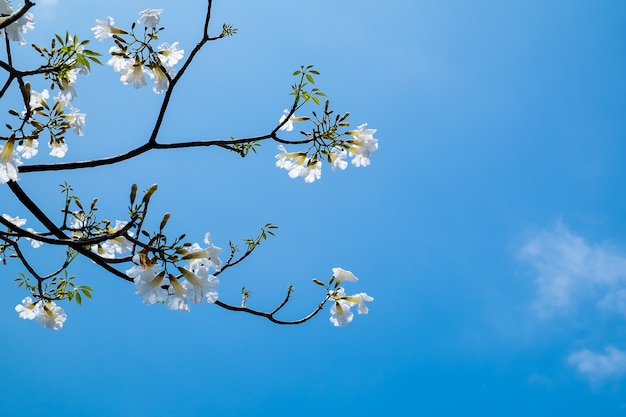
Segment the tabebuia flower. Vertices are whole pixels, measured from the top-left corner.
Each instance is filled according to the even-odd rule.
[[[175,42],[171,44],[163,43],[158,46],[158,50],[157,54],[160,61],[166,69],[170,69],[175,65],[183,58],[184,54],[184,50],[179,48],[179,42]]]
[[[311,139],[311,147],[307,152],[287,152],[283,145],[277,146],[281,152],[275,156],[277,167],[286,169],[290,178],[304,177],[305,182],[310,183],[321,178],[321,170],[322,162],[318,159],[320,153],[324,155],[334,171],[338,169],[343,170],[348,166],[347,157],[352,157],[351,163],[356,167],[364,167],[370,164],[369,156],[378,148],[378,140],[373,137],[376,129],[366,129],[367,124],[362,124],[355,130],[349,131],[344,134],[353,137],[348,140],[340,140],[336,138],[331,141],[317,137]],[[308,117],[289,116],[290,111],[285,109],[283,115],[279,120],[280,126],[279,130],[293,131],[294,127],[293,123],[308,120]],[[315,148],[312,152],[311,148]]]
[[[220,267],[221,262],[217,256],[222,249],[212,245],[208,232],[205,236],[205,243],[209,244],[209,248],[203,249],[199,244],[195,243],[188,248],[182,259],[188,261],[184,267],[178,267],[179,271],[185,279],[182,284],[185,289],[188,296],[195,304],[199,304],[204,300],[209,303],[214,303],[218,298],[217,288],[219,285],[219,279],[210,273],[211,268],[216,270]]]
[[[23,226],[27,221],[26,219],[21,219],[19,216],[13,217],[6,214],[2,214],[2,218],[10,222],[16,226],[19,227]]]
[[[133,61],[129,59],[126,55],[124,51],[117,46],[112,46],[109,50],[111,57],[107,62],[107,66],[108,65],[112,66],[115,72],[120,72],[124,70],[129,66],[132,65]]]
[[[160,14],[164,9],[146,9],[138,13],[141,16],[137,22],[140,23],[143,21],[146,28],[156,28],[160,20]]]
[[[341,170],[346,170],[344,169],[348,166],[348,162],[343,159],[347,157],[347,151],[335,146],[331,151],[328,156],[331,164],[332,169],[335,170],[338,168]]]
[[[97,25],[91,29],[94,34],[95,38],[100,41],[104,41],[109,37],[111,37],[115,34],[124,34],[128,33],[114,26],[115,23],[113,18],[109,16],[106,21],[96,20]]]
[[[67,144],[63,141],[64,142],[58,141],[51,141],[47,144],[51,150],[49,154],[49,155],[54,156],[59,158],[63,158],[66,154],[68,150],[68,148]]]
[[[37,323],[47,328],[51,328],[55,330],[61,329],[63,325],[67,318],[67,316],[63,309],[52,301],[40,301],[41,305],[41,313],[37,317]]]
[[[370,163],[369,157],[371,153],[378,149],[378,140],[373,137],[373,134],[376,133],[376,129],[366,129],[367,124],[362,124],[355,130],[346,133],[354,137],[349,142],[348,151],[353,158],[351,162],[355,167],[367,167]]]
[[[360,293],[348,296],[345,292],[344,288],[337,286],[342,282],[355,282],[359,279],[350,271],[338,267],[333,269],[333,278],[337,287],[333,290],[329,290],[329,298],[334,302],[330,309],[331,317],[329,319],[334,326],[344,326],[348,324],[353,320],[354,316],[351,310],[352,307],[357,306],[357,314],[368,314],[369,310],[365,303],[373,301],[374,298],[365,293]]]
[[[336,290],[332,292],[331,297],[334,301],[334,302],[330,310],[331,314],[330,321],[335,326],[344,326],[350,323],[353,319],[354,315],[350,308],[356,305],[358,306],[357,310],[358,314],[367,314],[369,311],[364,302],[372,302],[375,299],[365,293],[359,293],[351,296],[347,296],[344,289],[340,287]]]
[[[126,66],[121,72],[120,77],[120,81],[125,85],[131,83],[134,88],[139,88],[147,85],[145,76],[149,74],[140,61],[136,59],[134,64]]]
[[[165,302],[167,306],[170,310],[178,310],[181,312],[189,312],[189,307],[187,301],[189,297],[189,293],[187,288],[180,283],[177,278],[173,277],[170,280],[170,289],[171,289]]]
[[[343,281],[355,282],[359,279],[350,271],[342,269],[343,268],[335,267],[337,268],[332,268],[333,274],[336,280],[337,284],[339,284]]]
[[[150,70],[149,74],[153,81],[153,89],[152,87],[154,93],[159,94],[164,92],[168,90],[169,84],[169,80],[166,74],[159,65],[155,64],[150,65]]]
[[[16,182],[18,179],[18,166],[23,165],[15,148],[15,139],[9,139],[4,144],[0,152],[0,184],[4,184],[11,180]]]
[[[78,108],[73,108],[71,113],[64,116],[68,121],[74,133],[79,136],[83,136],[83,129],[85,125],[86,114],[80,112]]]
[[[169,81],[175,76],[176,72],[173,67],[184,57],[184,50],[179,47],[179,42],[159,44],[156,48],[142,42],[138,47],[135,42],[126,43],[118,40],[109,50],[111,57],[107,62],[116,72],[120,73],[120,80],[124,85],[131,84],[136,88],[147,86],[146,75],[153,81],[153,91],[157,94],[165,92],[169,87]],[[140,17],[137,23],[143,23],[146,29],[155,29],[154,33],[149,35],[149,41],[158,39],[156,34],[161,28],[157,29],[163,9],[145,9],[139,13]],[[109,17],[109,22],[96,20],[97,24],[92,30],[99,41],[115,34],[127,34],[129,33],[115,27],[113,19]],[[149,55],[145,51],[150,51]]]
[[[110,259],[115,258],[115,253],[120,254],[132,250],[133,244],[123,235],[121,235],[105,241],[93,246],[92,251],[105,258],[109,258]],[[128,224],[124,221],[116,220],[115,227],[107,226],[106,233],[111,234],[117,233]],[[132,233],[130,233],[131,237]]]
[[[37,155],[39,142],[37,139],[31,138],[22,140],[24,141],[16,147],[16,151],[20,154],[23,159],[29,159]]]
[[[126,275],[134,280],[135,288],[135,293],[141,297],[144,304],[153,304],[165,301],[167,294],[167,290],[163,287],[168,285],[169,281],[165,276],[165,272],[161,270],[160,266],[151,260],[146,256],[142,254],[135,254],[132,260],[135,265],[126,271]]]
[[[276,165],[277,167],[286,169],[290,178],[304,177],[305,182],[310,183],[321,178],[321,162],[307,157],[306,152],[287,152],[283,145],[279,145],[278,148],[281,152],[275,156],[277,160]]]
[[[285,123],[280,127],[280,130],[293,131],[294,127],[293,123],[308,120],[309,118],[305,116],[295,116],[293,113],[286,122],[285,121],[285,120],[289,114],[289,110],[285,109],[283,112],[284,114],[280,117],[279,122],[279,124]]]
[[[16,312],[18,312],[20,318],[25,319],[32,320],[36,319],[38,324],[44,327],[58,330],[62,328],[67,316],[62,308],[52,301],[46,300],[33,301],[30,297],[26,297],[15,308]]]
[[[29,30],[33,30],[35,26],[33,13],[26,13],[17,20],[5,28],[0,33],[5,33],[8,39],[19,43],[23,45],[26,44],[26,40],[20,34],[25,33]],[[7,0],[0,0],[0,14],[4,15],[0,19],[0,23],[6,19],[10,15],[14,12]]]

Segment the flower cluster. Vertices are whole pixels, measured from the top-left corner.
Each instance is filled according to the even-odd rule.
[[[53,89],[56,84],[60,90],[50,103],[50,93],[46,88],[40,92],[31,88],[29,84],[25,84],[23,95],[29,100],[24,103],[25,109],[20,113],[14,110],[8,111],[12,115],[18,117],[21,126],[14,128],[9,124],[6,126],[13,131],[11,136],[6,139],[0,150],[0,184],[18,180],[18,168],[22,163],[21,159],[30,159],[38,154],[39,138],[43,131],[47,131],[50,137],[48,144],[50,151],[50,155],[60,158],[64,157],[68,150],[65,134],[68,130],[72,130],[75,135],[82,136],[85,125],[86,115],[70,103],[76,96],[77,75],[89,73],[88,58],[97,61],[94,52],[84,49],[85,42],[78,42],[78,38],[66,35],[65,39],[58,37],[63,44],[63,48],[49,50],[44,47],[38,47],[34,45],[37,51],[48,60],[50,66],[55,66],[58,70],[45,75],[53,79]],[[32,130],[27,134],[25,126],[31,126]]]
[[[333,268],[333,276],[330,283],[334,280],[335,284],[334,289],[329,290],[329,296],[334,302],[330,310],[331,315],[330,320],[334,326],[344,326],[350,323],[353,319],[354,315],[350,308],[356,305],[358,314],[367,314],[369,310],[364,302],[370,302],[375,299],[365,293],[360,293],[349,296],[347,296],[344,289],[339,286],[343,281],[351,282],[355,282],[359,279],[351,272],[340,268]]]
[[[321,166],[320,155],[324,155],[333,170],[339,169],[344,170],[348,165],[346,158],[350,157],[352,165],[356,167],[365,167],[369,165],[371,153],[378,149],[378,140],[373,137],[376,129],[366,129],[367,124],[362,124],[355,130],[346,132],[343,136],[351,136],[353,139],[343,140],[334,139],[329,145],[322,140],[314,142],[314,150],[305,152],[288,152],[282,144],[278,146],[280,153],[276,154],[276,166],[287,170],[290,178],[303,177],[305,182],[310,183],[321,178]],[[289,131],[293,130],[293,123],[309,119],[305,117],[297,117],[293,115],[286,121],[287,109],[279,121],[282,125],[280,129]]]
[[[52,301],[46,300],[33,301],[30,297],[26,297],[15,308],[20,318],[25,319],[32,320],[36,319],[38,324],[44,327],[58,330],[62,328],[67,317],[63,309]]]
[[[111,56],[107,63],[120,75],[120,80],[124,85],[131,84],[137,89],[147,85],[146,76],[153,81],[153,91],[158,94],[165,92],[168,88],[171,80],[175,75],[174,66],[184,57],[184,50],[180,49],[178,41],[171,44],[161,43],[156,50],[149,44],[152,40],[157,39],[157,34],[162,28],[157,27],[162,9],[147,9],[140,12],[138,23],[143,23],[144,31],[143,39],[137,38],[134,31],[128,32],[115,26],[114,18],[108,17],[107,21],[96,20],[97,25],[92,30],[96,39],[102,42],[110,37],[114,38],[116,45],[108,49]],[[126,37],[132,37],[132,40],[127,40]]]
[[[321,163],[319,160],[308,157],[306,152],[287,152],[283,145],[279,145],[278,149],[282,152],[276,155],[276,165],[277,167],[286,169],[290,178],[304,177],[305,182],[310,183],[321,178]]]
[[[8,221],[17,227],[22,227],[27,221],[26,219],[22,219],[18,216],[12,217],[6,214],[2,214],[2,218]],[[32,239],[27,237],[26,240],[30,241],[32,248],[39,248],[43,243],[35,239]],[[36,234],[35,230],[31,228],[26,228],[27,231]]]
[[[20,160],[18,152],[15,149],[15,139],[8,139],[0,150],[0,184],[3,184],[9,181],[18,181],[18,166],[22,165],[22,161]]]
[[[4,32],[9,40],[20,43],[22,45],[26,44],[26,40],[21,35],[29,30],[33,30],[35,26],[34,21],[34,17],[32,13],[26,13],[16,21],[7,26],[3,32]],[[12,15],[14,11],[7,0],[0,0],[0,23],[6,20],[8,16]]]
[[[132,251],[133,245],[124,235],[121,235],[105,241],[96,245],[92,246],[91,250],[104,258],[114,259],[117,254],[122,254],[126,252]],[[105,229],[105,233],[110,234],[114,234],[122,230],[128,223],[124,221],[116,220],[115,226],[112,227],[107,225]],[[132,237],[132,232],[126,232]]]
[[[79,239],[83,238],[87,239],[100,236],[104,234],[111,235],[117,234],[116,236],[98,243],[91,245],[90,250],[103,258],[114,259],[117,254],[123,254],[133,250],[133,243],[127,239],[126,235],[133,237],[133,232],[121,230],[128,225],[128,222],[116,220],[115,226],[111,226],[108,220],[96,221],[93,216],[93,212],[87,213],[82,210],[78,210],[71,213],[69,224],[69,228],[72,232],[72,236]]]
[[[212,274],[212,270],[217,272],[221,266],[221,261],[218,257],[221,249],[212,244],[208,232],[203,240],[208,246],[203,248],[197,243],[184,247],[178,250],[182,255],[181,261],[186,261],[182,266],[176,265],[177,273],[173,274],[166,270],[157,258],[149,258],[145,252],[140,252],[133,257],[134,266],[126,271],[126,275],[133,279],[135,284],[135,293],[140,296],[145,304],[165,303],[169,309],[184,312],[189,312],[189,301],[199,305],[202,301],[213,304],[218,298],[217,288],[219,284],[218,278]]]

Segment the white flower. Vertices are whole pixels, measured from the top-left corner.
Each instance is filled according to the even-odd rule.
[[[346,300],[351,302],[358,306],[357,309],[358,314],[368,314],[369,311],[367,305],[366,307],[365,302],[370,302],[374,300],[374,298],[370,296],[365,293],[359,293],[351,296],[344,297]]]
[[[354,315],[350,309],[354,304],[347,300],[340,298],[345,295],[344,289],[339,288],[335,293],[337,297],[335,301],[330,310],[331,314],[330,321],[335,326],[344,326],[350,323],[353,319]]]
[[[338,168],[344,171],[348,164],[349,163],[342,158],[347,158],[347,150],[336,147],[333,147],[329,155],[330,160],[332,169],[335,170]]]
[[[10,222],[16,226],[19,227],[23,226],[26,222],[28,220],[24,219],[19,218],[21,217],[15,216],[17,217],[12,217],[6,214],[2,214],[2,217],[6,220]]]
[[[111,259],[115,257],[115,253],[121,254],[132,249],[132,244],[125,236],[121,235],[109,240],[103,242],[93,247],[91,250],[103,257]],[[114,227],[107,227],[106,233],[112,234],[117,232],[126,226],[127,222],[116,220],[116,223]]]
[[[306,120],[308,120],[308,117],[303,116],[299,117],[294,115],[291,115],[287,121],[280,128],[280,130],[292,131],[294,128],[293,122],[300,122]],[[282,124],[285,120],[286,119],[288,114],[291,113],[286,109],[282,112],[284,113],[279,120],[279,124]]]
[[[201,303],[203,299],[210,303],[214,303],[218,298],[218,293],[216,290],[219,285],[219,280],[214,276],[209,273],[209,267],[197,261],[193,262],[190,262],[188,266],[184,268],[179,266],[178,270],[182,273],[185,280],[182,284],[187,291],[188,296],[192,299],[195,304]]]
[[[9,15],[13,12],[13,11],[10,5],[7,0],[0,0],[0,14]]]
[[[316,180],[321,178],[321,165],[322,165],[320,161],[311,161],[308,157],[305,163],[301,167],[298,172],[298,176],[304,177],[304,181],[307,183],[311,183]],[[292,175],[293,171],[289,172],[290,177],[295,178]]]
[[[174,310],[178,310],[182,312],[189,312],[189,307],[187,301],[189,295],[187,290],[178,280],[174,278],[170,280],[170,289],[173,289],[174,292],[169,294],[166,303],[169,309]]]
[[[303,152],[288,153],[282,144],[277,147],[282,152],[275,156],[277,167],[286,169],[290,178],[304,177],[305,182],[310,183],[321,177],[321,161],[313,161],[309,158],[307,158],[307,154]]]
[[[110,55],[111,53],[111,58],[107,61],[107,65],[112,66],[115,72],[120,72],[125,70],[134,63],[132,60],[127,58],[124,53],[120,48],[116,46],[112,46],[109,50]]]
[[[218,257],[220,252],[222,251],[222,248],[215,246],[212,242],[210,233],[206,231],[203,242],[209,246],[205,250],[207,253],[207,258],[213,263],[213,267],[217,270],[219,270],[221,266],[221,259]]]
[[[55,330],[61,329],[63,325],[67,318],[66,314],[61,307],[57,305],[52,301],[40,301],[42,308],[40,313],[37,317],[37,323],[47,328],[51,328]]]
[[[350,155],[354,157],[351,162],[355,167],[367,167],[370,163],[369,157],[371,153],[378,149],[378,140],[372,137],[376,130],[377,129],[364,129],[368,124],[361,124],[356,131],[346,132],[355,139],[349,141],[350,145],[348,148]]]
[[[29,30],[33,30],[35,27],[33,13],[25,13],[22,17],[5,28],[5,32],[8,39],[14,41],[18,42],[23,45],[27,42],[21,35]],[[6,20],[9,15],[13,14],[13,10],[6,0],[2,0],[0,3],[0,14],[8,15],[0,18],[0,23]]]
[[[158,51],[157,55],[162,64],[167,68],[171,68],[179,62],[183,58],[184,54],[184,50],[179,48],[179,42],[174,42],[173,44],[163,43],[158,46]]]
[[[84,215],[79,211],[74,211],[70,220],[70,224],[69,226],[73,236],[78,238],[82,237],[84,232],[83,229],[85,226],[85,222]]]
[[[6,214],[2,214],[2,217],[18,227],[22,227],[27,221],[26,219],[22,219],[16,216],[15,218],[12,217]],[[33,248],[37,248],[41,246],[43,242],[27,237],[24,238],[29,241],[30,241]],[[24,229],[32,233],[37,233],[34,229],[30,228],[28,228]]]
[[[61,307],[57,305],[52,301],[46,301],[40,300],[35,302],[29,297],[22,299],[22,303],[17,305],[15,309],[18,313],[20,318],[31,320],[36,319],[37,323],[47,328],[51,328],[55,330],[61,329],[67,318],[66,314]]]
[[[168,90],[169,84],[169,80],[167,76],[158,65],[154,65],[151,72],[149,73],[154,82],[152,89],[154,93],[159,94],[164,92]]]
[[[122,33],[113,26],[114,22],[113,18],[109,16],[107,22],[96,19],[97,25],[91,29],[94,33],[96,40],[103,41],[112,36],[116,33]]]
[[[139,11],[140,17],[137,22],[140,23],[143,19],[145,28],[154,28],[158,25],[160,18],[160,14],[164,9],[146,9],[140,12]]]
[[[163,302],[167,297],[167,290],[161,287],[167,286],[169,280],[165,279],[165,271],[160,272],[160,267],[156,264],[152,263],[147,259],[137,254],[133,257],[134,266],[126,271],[126,275],[133,279],[135,286],[135,293],[141,297],[144,304],[154,304],[158,302]]]
[[[18,154],[14,149],[15,140],[7,140],[0,151],[0,184],[4,184],[11,180],[14,181],[18,181],[18,166],[23,165]]]
[[[30,241],[32,249],[33,248],[38,248],[44,243],[38,240],[26,237],[25,239],[29,241]],[[26,230],[32,233],[37,233],[34,229],[30,228],[27,228]]]
[[[15,309],[18,313],[20,318],[25,319],[32,320],[36,318],[40,314],[41,306],[39,302],[35,302],[29,297],[27,297],[22,300],[21,304],[16,305]]]
[[[24,140],[22,144],[21,144],[16,147],[16,151],[25,159],[29,159],[38,154],[38,148],[39,140],[30,138]]]
[[[29,105],[32,111],[36,111],[39,109],[47,107],[47,100],[50,97],[49,92],[46,88],[40,93],[34,90],[31,91],[31,93]]]
[[[131,83],[133,84],[134,88],[140,88],[147,85],[146,81],[145,76],[148,72],[140,62],[138,60],[132,65],[130,65],[123,69],[120,75],[120,81],[125,85]]]
[[[165,272],[163,271],[153,277],[152,281],[146,281],[142,279],[135,279],[135,293],[140,296],[144,304],[154,304],[160,302],[164,302],[167,297],[167,290],[162,287],[167,285],[170,281],[165,278]]]
[[[60,111],[65,107],[70,108],[72,108],[71,102],[73,98],[71,92],[65,91],[59,91],[59,93],[54,97],[54,101],[58,104],[56,104],[56,108]]]
[[[67,152],[68,151],[68,147],[66,143],[64,142],[52,141],[54,142],[49,142],[48,145],[51,150],[49,154],[49,155],[54,156],[59,158],[63,158]]]
[[[82,73],[84,74],[86,70],[82,67],[76,67],[67,72],[66,77],[62,78],[60,87],[62,91],[64,91],[67,96],[65,97],[70,101],[77,96],[75,88],[77,84],[77,79],[78,75]]]
[[[85,125],[86,114],[82,113],[79,113],[79,109],[73,108],[71,113],[64,116],[69,122],[70,126],[75,134],[79,136],[83,136],[83,129]]]
[[[343,268],[335,267],[337,268],[332,268],[333,274],[333,275],[336,279],[337,284],[339,284],[343,281],[354,282],[358,281],[358,278],[350,271],[342,269]]]
[[[278,148],[281,152],[274,157],[277,159],[276,164],[277,168],[282,168],[290,170],[294,164],[298,165],[302,163],[306,158],[306,153],[300,152],[295,152],[289,153],[283,145],[278,145]]]
[[[335,302],[330,310],[331,314],[330,321],[335,326],[344,326],[350,323],[353,319],[354,315],[351,311],[351,307],[358,305],[357,310],[358,314],[367,314],[369,310],[365,304],[365,302],[370,302],[375,299],[365,293],[360,293],[350,296],[346,296],[344,289],[341,287],[331,293],[331,298],[335,300]]]

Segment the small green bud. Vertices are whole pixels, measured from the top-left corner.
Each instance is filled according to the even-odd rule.
[[[170,218],[170,213],[165,213],[162,220],[160,224],[160,230],[163,230]]]
[[[130,199],[130,203],[131,205],[133,204],[135,200],[138,187],[137,184],[133,184],[131,187]]]

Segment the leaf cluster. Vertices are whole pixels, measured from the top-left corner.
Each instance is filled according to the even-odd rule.
[[[56,86],[61,90],[66,90],[71,82],[70,71],[77,69],[84,72],[88,72],[91,68],[90,63],[102,64],[98,58],[101,54],[95,51],[85,48],[91,41],[87,40],[80,41],[77,35],[71,36],[67,31],[64,38],[57,34],[52,38],[50,48],[39,46],[33,43],[32,47],[48,62],[44,67],[44,77],[51,80],[50,90],[54,90]]]

